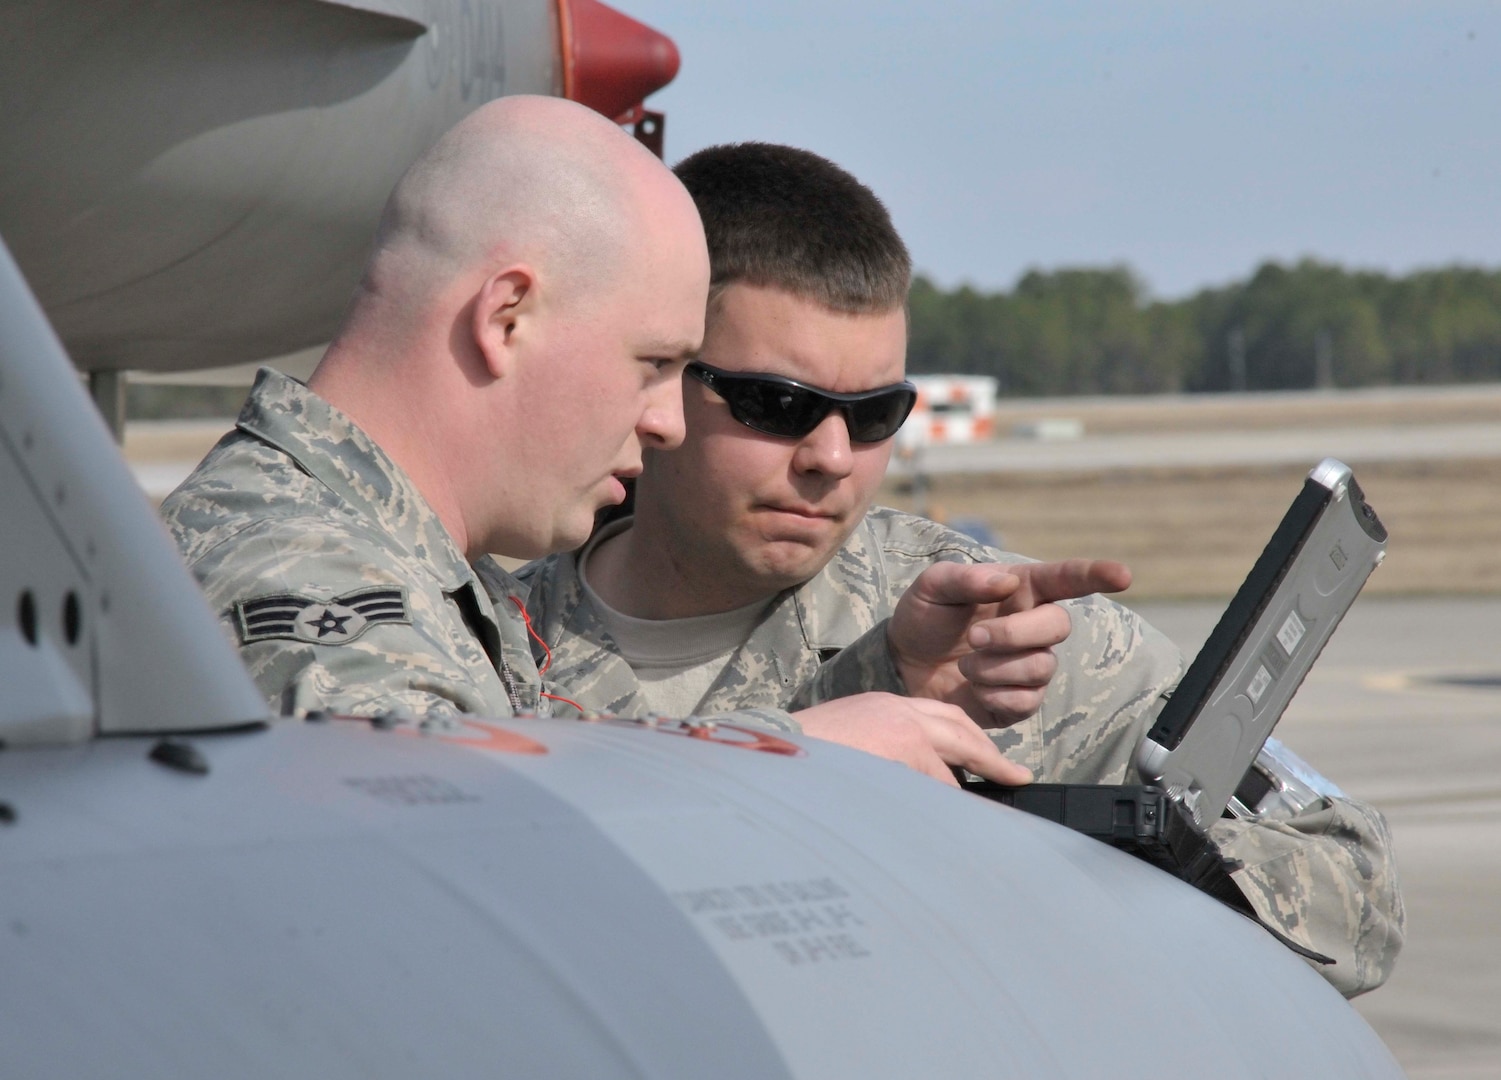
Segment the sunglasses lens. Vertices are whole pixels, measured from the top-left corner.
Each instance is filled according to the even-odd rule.
[[[726,402],[735,420],[765,434],[786,438],[802,438],[814,430],[835,407],[844,414],[851,441],[859,443],[877,443],[894,436],[915,404],[916,391],[907,384],[865,394],[831,396],[815,389],[797,385],[779,377],[733,374],[697,362],[687,370]]]
[[[880,442],[893,436],[901,426],[915,403],[915,393],[905,388],[893,388],[887,392],[850,403],[844,407],[851,439],[855,442],[870,443]]]
[[[828,410],[828,401],[807,390],[765,382],[752,382],[747,380],[734,385],[732,389],[727,388],[726,399],[736,420],[764,433],[780,437],[802,437],[816,427]]]

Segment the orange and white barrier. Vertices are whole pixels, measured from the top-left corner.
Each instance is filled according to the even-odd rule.
[[[925,446],[976,442],[991,439],[995,433],[995,418],[998,383],[996,378],[985,376],[935,375],[915,375],[909,377],[918,389],[918,397],[913,411],[897,436],[898,452],[908,453]]]

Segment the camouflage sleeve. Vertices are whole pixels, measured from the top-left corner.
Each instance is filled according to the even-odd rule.
[[[704,718],[717,723],[742,725],[756,727],[787,734],[800,734],[802,730],[796,719],[783,710],[767,708],[746,708],[723,714],[718,714]]]
[[[906,696],[906,686],[896,667],[887,643],[886,630],[888,620],[883,620],[829,660],[820,665],[814,675],[797,690],[788,706],[789,710],[795,711],[832,700],[864,692],[881,691]]]
[[[507,716],[510,708],[498,709],[472,686],[417,651],[415,642],[387,640],[378,648],[336,650],[329,646],[259,643],[241,648],[241,656],[264,697],[284,715],[303,716],[316,710],[359,716],[393,714],[422,718],[467,715]],[[416,635],[385,630],[382,636],[407,638]]]
[[[1386,821],[1373,807],[1349,798],[1328,798],[1287,820],[1255,822],[1223,818],[1209,830],[1233,870],[1232,876],[1263,920],[1297,943],[1334,959],[1334,965],[1316,965],[1321,974],[1348,998],[1380,986],[1389,975],[1404,941],[1405,914]]]
[[[190,566],[261,692],[284,715],[301,715],[317,709],[361,715],[395,712],[421,717],[466,714],[502,716],[511,714],[504,687],[481,644],[468,629],[456,604],[434,583],[414,582],[400,572],[381,548],[343,529],[308,530],[283,524],[257,525],[202,553]]]
[[[1171,641],[1129,608],[1097,595],[1061,603],[1072,619],[1069,637],[1053,649],[1059,665],[1036,715],[1019,723],[990,731],[991,738],[1008,757],[1031,768],[1041,781],[1103,784],[1135,781],[1134,752],[1163,702],[1163,693],[1175,686],[1182,672],[1181,653]]]

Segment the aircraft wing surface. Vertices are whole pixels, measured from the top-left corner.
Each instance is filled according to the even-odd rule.
[[[143,738],[0,755],[0,789],[16,817],[0,834],[0,911],[6,978],[0,982],[0,1074],[11,1076],[552,1076],[895,1077],[1400,1076],[1397,1066],[1361,1018],[1326,982],[1256,925],[1156,869],[1066,829],[938,784],[901,766],[819,741],[758,740],[739,730],[628,723],[515,719],[425,735],[339,719],[195,739],[212,772],[193,776],[150,762]]]

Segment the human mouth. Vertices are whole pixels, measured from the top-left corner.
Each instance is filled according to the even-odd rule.
[[[606,496],[609,505],[618,505],[626,499],[630,482],[643,473],[643,463],[638,459],[620,466],[612,468],[605,480]]]
[[[836,512],[815,507],[793,504],[764,504],[763,509],[772,513],[809,521],[836,520],[839,516]]]

